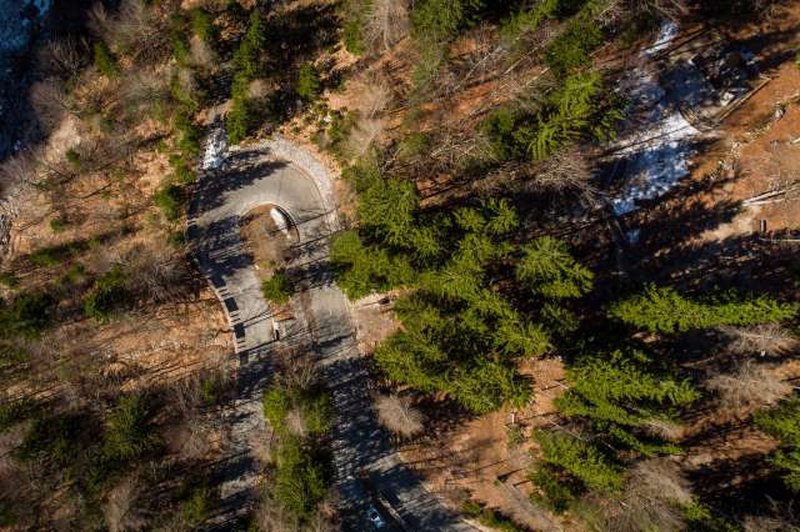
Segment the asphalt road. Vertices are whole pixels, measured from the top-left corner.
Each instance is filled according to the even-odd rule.
[[[330,178],[321,164],[305,151],[281,138],[254,146],[232,149],[221,168],[204,173],[189,208],[187,237],[198,266],[211,283],[224,306],[234,332],[239,362],[237,372],[238,397],[226,413],[230,444],[224,461],[219,465],[222,510],[213,520],[213,529],[232,529],[245,520],[253,506],[261,467],[255,455],[259,439],[269,437],[259,402],[271,376],[270,359],[279,342],[274,341],[272,314],[262,296],[251,258],[245,253],[239,233],[239,221],[250,209],[267,204],[277,205],[290,217],[299,237],[290,271],[302,280],[303,296],[294,298],[297,320],[281,325],[281,344],[312,345],[333,398],[334,411],[332,447],[336,487],[339,491],[346,529],[362,531],[372,528],[366,518],[366,508],[378,498],[389,502],[405,530],[474,530],[444,506],[436,496],[427,491],[413,472],[402,462],[376,418],[368,389],[371,381],[368,361],[358,352],[347,299],[335,285],[328,264],[328,239],[338,226]]]

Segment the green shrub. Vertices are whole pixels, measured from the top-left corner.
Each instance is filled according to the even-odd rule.
[[[190,44],[188,40],[182,31],[176,32],[171,36],[171,42],[172,54],[178,64],[182,66],[187,66],[188,62],[191,53]]]
[[[169,160],[174,173],[173,176],[176,183],[180,185],[187,185],[195,183],[197,179],[197,176],[191,165],[184,156],[177,154],[170,156]]]
[[[119,69],[116,60],[107,45],[103,42],[98,42],[94,44],[94,65],[102,74],[109,78],[116,78],[119,74]]]
[[[82,446],[82,436],[90,426],[89,419],[80,414],[72,413],[56,414],[36,419],[16,452],[22,461],[30,461],[34,459],[51,460],[62,466],[66,466],[73,462],[83,451]]]
[[[177,185],[173,184],[167,184],[158,190],[154,197],[155,204],[160,208],[165,218],[169,221],[173,222],[179,219],[182,214],[184,200],[185,200],[183,189]]]
[[[112,460],[129,460],[137,458],[156,447],[159,440],[148,423],[149,414],[146,399],[138,395],[129,395],[121,398],[118,403],[107,416],[103,447],[104,456]]]
[[[780,303],[765,296],[753,298],[744,298],[731,294],[722,299],[700,302],[685,298],[672,288],[649,285],[643,293],[614,304],[609,311],[610,316],[621,320],[626,323],[652,332],[673,333],[708,328],[724,325],[744,326],[765,323],[774,323],[791,319],[797,315],[798,305],[791,303]]]
[[[210,512],[210,494],[206,488],[195,488],[188,500],[184,501],[182,512],[184,519],[191,527],[196,527],[208,519]]]
[[[310,517],[327,492],[328,475],[322,462],[314,456],[311,449],[303,445],[298,438],[285,435],[276,453],[276,463],[274,495],[277,502],[283,507],[299,518],[306,519]]]
[[[38,405],[32,400],[25,398],[22,399],[0,402],[0,431],[5,429],[27,418],[32,414],[34,409]]]
[[[515,41],[521,34],[536,31],[542,23],[556,15],[559,5],[559,0],[543,0],[530,9],[516,12],[503,20],[500,27],[500,33],[506,41]]]
[[[190,10],[189,14],[191,22],[192,32],[207,43],[212,45],[215,44],[218,34],[217,30],[214,24],[212,15],[201,8],[194,8]]]
[[[262,292],[265,298],[269,301],[276,304],[283,304],[289,301],[294,291],[294,287],[293,283],[287,274],[283,271],[277,271],[268,279],[262,282]]]
[[[1,284],[9,288],[16,288],[19,284],[19,279],[13,273],[7,272],[0,272],[0,284]]]
[[[101,322],[108,321],[114,311],[129,307],[132,302],[132,296],[127,289],[127,279],[120,266],[116,265],[97,280],[92,288],[83,298],[83,307],[85,314],[89,317]]]
[[[173,122],[173,127],[179,135],[177,145],[182,155],[186,158],[192,158],[197,156],[201,153],[200,136],[200,131],[192,121],[189,112],[186,108],[180,108],[176,113]]]
[[[366,46],[364,42],[363,31],[363,21],[357,16],[353,15],[344,25],[342,35],[344,45],[346,50],[351,53],[356,55],[360,55],[366,52]]]
[[[616,440],[615,448],[628,448],[649,456],[664,452],[676,454],[679,450],[674,444],[665,444],[647,433],[647,427],[654,422],[670,422],[675,418],[674,408],[688,406],[700,397],[698,391],[688,382],[654,370],[651,361],[641,352],[626,354],[618,351],[606,357],[588,357],[578,361],[567,373],[570,389],[555,402],[560,413],[566,416],[583,419],[590,423],[599,434],[610,436]]]
[[[322,88],[322,83],[318,72],[312,63],[304,63],[299,70],[297,82],[295,87],[295,91],[301,99],[308,103],[313,101],[320,95]]]
[[[469,500],[462,505],[463,512],[470,517],[477,519],[483,525],[494,530],[499,530],[503,532],[523,532],[528,529],[518,525],[511,519],[494,509],[486,508],[480,503]]]
[[[68,226],[68,222],[63,218],[52,218],[49,223],[51,230],[55,233],[59,233],[65,230]]]
[[[52,294],[45,292],[19,293],[14,299],[12,303],[0,309],[0,335],[13,335],[17,334],[29,337],[35,337],[52,324],[52,314],[58,302]]]

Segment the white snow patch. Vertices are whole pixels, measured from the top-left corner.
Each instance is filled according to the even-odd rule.
[[[652,69],[641,67],[632,71],[625,84],[634,88],[630,91],[634,114],[642,117],[645,127],[637,129],[619,139],[617,157],[626,161],[626,182],[619,197],[612,199],[612,207],[615,215],[623,215],[636,210],[638,201],[657,199],[689,173],[689,161],[692,154],[689,142],[699,133],[675,107],[674,102],[664,102],[665,93]],[[674,22],[668,21],[663,24],[656,42],[641,54],[647,58],[666,46],[676,37],[678,28]]]
[[[288,238],[290,237],[289,230],[289,222],[287,218],[281,210],[273,206],[270,210],[270,215],[272,219],[275,223],[278,229]]]
[[[673,21],[669,20],[662,23],[659,33],[655,41],[651,46],[644,50],[643,55],[648,56],[652,56],[665,49],[669,46],[678,34],[679,26]]]
[[[228,145],[226,131],[222,127],[218,127],[211,132],[207,139],[201,166],[203,170],[217,169],[222,166],[227,157]]]

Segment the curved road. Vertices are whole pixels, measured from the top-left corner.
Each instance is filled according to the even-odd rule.
[[[200,270],[209,280],[225,308],[234,333],[239,361],[237,372],[238,395],[226,414],[230,445],[220,469],[222,511],[213,521],[213,528],[228,529],[245,520],[254,503],[256,486],[261,468],[256,456],[259,443],[269,437],[261,409],[261,396],[271,377],[270,362],[273,350],[282,345],[312,346],[333,397],[334,412],[332,447],[336,486],[341,497],[346,529],[369,530],[364,514],[371,498],[378,493],[392,506],[402,528],[417,531],[440,530],[473,530],[423,487],[418,478],[403,464],[374,415],[368,390],[371,377],[368,365],[357,349],[347,299],[334,284],[327,262],[328,239],[337,226],[330,179],[323,166],[304,150],[280,138],[260,144],[231,150],[221,168],[201,176],[197,191],[189,207],[188,241]],[[302,280],[303,293],[293,299],[297,319],[278,325],[281,340],[273,341],[275,323],[262,295],[252,262],[239,236],[239,221],[249,210],[264,204],[278,205],[291,219],[299,236],[289,268]]]

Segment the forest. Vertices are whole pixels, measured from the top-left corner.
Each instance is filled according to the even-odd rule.
[[[231,428],[246,374],[229,301],[204,273],[192,236],[198,202],[211,190],[230,195],[225,166],[210,168],[209,154],[220,131],[231,154],[278,135],[313,153],[334,176],[333,195],[340,225],[324,243],[332,283],[347,297],[372,409],[403,461],[458,521],[491,530],[726,531],[795,530],[800,524],[797,502],[800,491],[800,311],[795,184],[800,70],[799,6],[793,1],[589,0],[197,0],[131,0],[69,3],[56,0],[29,59],[31,120],[23,128],[27,145],[0,163],[2,185],[0,283],[0,526],[12,530],[336,530],[354,528],[338,490],[337,396],[315,339],[269,343],[269,381],[258,395],[259,424],[246,440],[259,466],[252,503],[224,496],[237,434]],[[662,146],[645,135],[659,111],[673,113],[696,132],[690,168],[656,198],[641,194],[627,213],[613,207],[631,181],[646,189],[647,171],[632,176],[635,155],[652,164]],[[247,238],[260,296],[281,320],[315,326],[308,302],[321,280],[297,266],[291,250],[263,262]],[[733,74],[684,73],[712,48],[707,39],[741,71],[759,69],[744,91],[731,89]],[[686,102],[694,82],[735,98],[720,111]],[[394,529],[406,529],[390,507],[368,477],[369,502]],[[665,166],[680,167],[677,136],[669,131]]]

